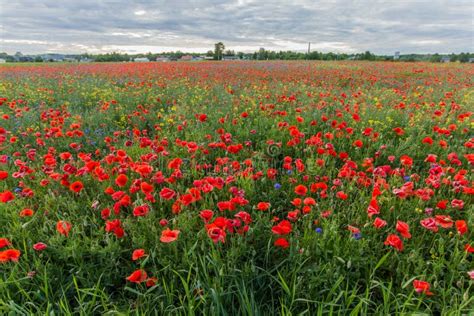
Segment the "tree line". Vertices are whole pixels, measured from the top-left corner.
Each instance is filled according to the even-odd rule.
[[[222,60],[228,57],[245,60],[345,60],[389,61],[394,60],[409,62],[419,61],[436,62],[440,62],[447,58],[452,62],[470,62],[474,57],[474,53],[444,54],[401,54],[396,60],[393,55],[376,55],[368,51],[361,53],[354,54],[311,51],[312,52],[280,51],[269,50],[262,48],[252,53],[236,52],[233,50],[225,49],[225,45],[221,42],[215,44],[214,50],[210,50],[206,53],[189,53],[180,51],[157,53],[151,53],[131,54],[114,52],[102,54],[86,54],[64,55],[70,59],[95,61],[98,62],[122,62],[131,61],[137,58],[146,58],[151,61],[155,61],[159,58],[165,57],[171,60],[177,60],[186,55],[190,55],[196,57],[207,57],[206,59]],[[24,58],[20,60],[13,55],[9,55],[6,53],[0,53],[0,58],[9,62],[22,61],[38,62],[50,60],[43,60],[40,55],[31,55],[25,60]]]

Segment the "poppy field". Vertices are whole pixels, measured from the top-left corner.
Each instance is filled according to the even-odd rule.
[[[14,65],[0,66],[0,314],[139,314],[274,315],[384,314],[417,313],[462,315],[474,312],[474,132],[474,65],[426,63],[269,61],[265,62],[201,62]]]

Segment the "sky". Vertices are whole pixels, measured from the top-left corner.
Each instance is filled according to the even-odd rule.
[[[117,52],[138,53],[171,51],[180,50],[186,52],[205,52],[213,49],[215,42],[222,41],[228,50],[252,52],[262,47],[272,50],[306,51],[310,41],[312,50],[352,53],[370,51],[377,54],[410,53],[445,53],[474,52],[474,1],[456,0],[407,1],[347,0],[318,1],[314,0],[242,0],[222,1],[200,0],[137,1],[131,0],[75,1],[61,0],[0,0],[0,52],[14,53],[20,51],[24,54],[51,53],[94,53]]]

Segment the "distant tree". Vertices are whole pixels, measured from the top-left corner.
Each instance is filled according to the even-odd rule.
[[[441,62],[441,58],[443,58],[437,53],[433,55],[432,55],[429,60],[431,62]]]
[[[459,54],[458,59],[461,63],[465,63],[469,61],[469,54],[467,53],[463,53],[463,52]]]
[[[312,60],[321,60],[321,54],[317,51],[313,51],[308,54],[307,55],[307,59]]]
[[[214,52],[211,50],[209,50],[206,54],[207,57],[213,57],[214,56]]]
[[[214,59],[217,60],[222,60],[223,52],[225,48],[225,45],[221,42],[219,42],[215,44],[214,55]]]
[[[264,48],[260,48],[257,55],[258,56],[257,59],[259,60],[263,60],[267,59],[267,54],[268,54],[266,50]]]
[[[375,55],[370,52],[371,51],[366,51],[363,55],[362,53],[361,59],[364,60],[375,60]]]

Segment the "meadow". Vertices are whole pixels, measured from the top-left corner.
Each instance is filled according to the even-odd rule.
[[[474,65],[377,62],[213,62],[42,64],[0,65],[0,313],[16,315],[110,314],[249,315],[375,315],[412,313],[460,315],[474,313],[474,195],[473,163]]]

